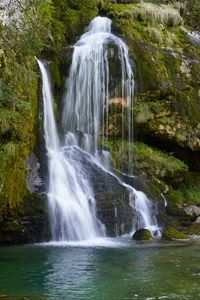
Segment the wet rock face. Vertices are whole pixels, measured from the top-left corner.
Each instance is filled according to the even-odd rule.
[[[47,210],[47,198],[44,194],[40,195],[35,193],[33,193],[26,196],[20,206],[18,206],[18,215],[14,214],[14,212],[8,209],[8,213],[4,217],[3,223],[0,223],[0,244],[12,244],[29,243],[47,241],[50,239],[50,231]]]
[[[26,182],[27,188],[31,193],[36,192],[38,186],[39,187],[41,184],[41,180],[39,176],[38,171],[40,166],[34,153],[33,153],[26,159],[25,166],[25,167],[27,171]]]
[[[132,208],[129,204],[129,193],[127,189],[123,186],[117,178],[108,172],[107,172],[99,165],[87,154],[77,148],[74,147],[73,152],[66,150],[66,156],[70,155],[82,166],[90,181],[92,185],[97,207],[97,213],[98,217],[106,227],[107,231],[107,235],[111,236],[115,236],[124,234],[132,230],[133,222],[133,212]]]

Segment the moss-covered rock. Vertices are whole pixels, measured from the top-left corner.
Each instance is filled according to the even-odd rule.
[[[153,238],[151,232],[147,229],[140,229],[138,230],[133,234],[132,239],[135,240],[139,240],[137,241],[144,240],[152,240]]]
[[[93,18],[98,15],[98,6],[101,1],[97,0],[83,0],[81,1],[73,0],[61,1],[57,0],[53,2],[56,9],[55,15],[57,20],[62,23],[65,33],[65,37],[67,41],[69,44],[74,43],[75,39],[76,41],[83,31],[88,25]]]
[[[112,155],[114,168],[119,169],[128,170],[128,166],[129,162],[128,157],[130,149],[133,152],[131,165],[133,164],[134,171],[139,175],[144,178],[154,180],[161,183],[162,182],[166,184],[175,185],[175,186],[179,183],[184,181],[186,175],[188,170],[188,166],[184,163],[173,156],[163,152],[155,148],[149,146],[143,143],[136,142],[132,143],[131,148],[128,142],[115,141],[115,142],[106,143],[105,145]]]

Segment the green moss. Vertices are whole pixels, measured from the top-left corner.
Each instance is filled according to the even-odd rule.
[[[179,204],[185,203],[184,202],[185,200],[183,192],[179,190],[171,190],[168,195],[169,200],[174,203]]]
[[[136,105],[134,108],[134,112],[136,116],[136,119],[135,119],[137,123],[145,123],[150,120],[154,118],[154,115],[151,110],[148,104],[146,103],[141,103],[140,105]]]
[[[176,184],[182,182],[184,179],[188,170],[188,166],[184,163],[171,155],[165,153],[155,148],[150,147],[143,143],[136,142],[130,145],[133,152],[133,161],[134,171],[144,178],[155,179],[160,180],[166,183],[171,184]],[[111,153],[114,161],[114,168],[118,169],[122,169],[128,170],[128,151],[131,149],[127,142],[123,142],[117,141],[114,143],[110,142],[105,144],[105,145]]]
[[[164,239],[172,240],[175,239],[187,239],[187,234],[182,231],[178,231],[178,230],[172,227],[167,227],[169,228],[164,229],[162,237]]]
[[[140,97],[134,108],[134,116],[135,124],[138,128],[138,132],[142,134],[150,134],[158,137],[165,140],[170,140],[176,143],[181,146],[186,146],[194,150],[199,150],[199,141],[200,131],[197,126],[198,121],[198,117],[193,114],[195,118],[192,122],[188,117],[182,115],[181,112],[176,112],[173,107],[169,100],[165,101],[161,99],[160,101],[157,100],[153,102],[151,101],[145,101],[146,97],[142,96]],[[187,114],[192,114],[192,110],[191,112]],[[195,124],[190,124],[193,122]],[[184,106],[181,107],[184,109]]]
[[[72,1],[70,0],[64,1],[57,0],[53,2],[56,9],[55,15],[56,19],[60,21],[63,25],[67,42],[71,44],[72,43],[78,38],[83,31],[86,26],[88,26],[88,25],[93,18],[98,15],[98,5],[100,1],[94,0],[90,0],[92,1],[87,0],[77,1],[78,0]]]
[[[53,82],[52,84],[58,88],[60,88],[62,81],[60,73],[60,62],[57,58],[50,66],[51,75],[52,73],[53,75]]]
[[[189,204],[198,204],[199,206],[200,202],[200,187],[195,187],[195,186],[191,188],[189,188],[184,190],[185,202]]]
[[[8,85],[14,92],[15,97],[12,98],[10,104],[3,105],[0,108],[0,134],[1,138],[0,151],[0,218],[1,228],[8,227],[9,232],[11,226],[14,229],[18,230],[18,219],[19,213],[22,208],[23,198],[27,194],[26,179],[25,160],[33,150],[36,138],[35,131],[37,119],[38,97],[38,78],[34,71],[35,63],[35,59],[24,56],[23,66],[14,58],[8,57],[6,62],[0,70],[0,72],[3,77],[8,83]]]
[[[170,203],[174,203],[176,205],[182,204],[191,205],[199,205],[200,203],[200,187],[198,186],[188,186],[185,184],[182,189],[176,190],[171,190],[168,195],[168,200],[169,198]]]
[[[144,166],[144,169],[150,174],[156,174],[153,176],[158,176],[156,177],[162,179],[166,182],[174,181],[174,182],[183,180],[186,173],[188,169],[187,165],[186,165],[181,161],[172,156],[173,155],[166,154],[154,148],[153,148],[141,143],[135,143],[134,145],[135,161],[135,167],[137,167],[138,171],[140,167]]]

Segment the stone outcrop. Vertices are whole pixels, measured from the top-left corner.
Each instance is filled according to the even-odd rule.
[[[188,207],[184,208],[184,212],[188,215],[193,217],[197,217],[200,216],[200,207],[195,205],[189,205],[191,206],[186,206]]]

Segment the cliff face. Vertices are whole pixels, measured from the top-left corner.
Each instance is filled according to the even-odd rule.
[[[70,45],[76,41],[92,18],[99,14],[105,15],[113,19],[113,28],[128,44],[135,74],[136,86],[135,104],[133,109],[135,134],[134,159],[135,170],[143,179],[151,181],[151,188],[156,199],[160,199],[160,193],[166,192],[168,203],[167,214],[162,215],[162,222],[181,228],[193,222],[197,215],[188,216],[184,209],[188,206],[200,204],[200,98],[199,76],[200,66],[200,52],[198,35],[190,34],[193,30],[199,30],[198,14],[199,8],[199,1],[149,1],[152,3],[138,3],[138,1],[124,1],[70,0],[64,1],[56,0],[51,3],[45,0],[34,3],[22,0],[14,2],[16,6],[10,9],[9,17],[1,17],[0,31],[1,35],[0,42],[0,242],[18,242],[37,241],[48,237],[48,229],[44,234],[40,228],[48,228],[46,212],[46,198],[38,192],[42,191],[41,182],[45,175],[39,163],[44,160],[37,154],[40,147],[44,148],[42,136],[42,121],[39,112],[39,77],[34,55],[52,61],[51,70],[55,97],[58,101],[63,90],[71,55]],[[110,118],[110,135],[114,141],[107,146],[113,155],[114,167],[119,170],[126,161],[126,152],[122,147],[120,137],[120,122],[116,122],[116,112],[119,121],[121,112],[120,103],[112,103],[113,114]],[[16,7],[18,12],[16,17]],[[8,12],[4,10],[4,15]]]
[[[200,60],[199,35],[193,30],[199,30],[199,24],[194,7],[199,13],[200,5],[195,1],[192,8],[192,1],[149,1],[152,3],[137,3],[137,1],[113,1],[105,6],[104,11],[112,20],[115,30],[122,36],[129,46],[135,72],[136,86],[135,104],[133,109],[135,137],[137,142],[133,147],[134,154],[133,163],[137,174],[151,181],[151,190],[165,195],[168,205],[164,213],[160,210],[161,222],[167,226],[172,225],[191,233],[197,233],[198,224],[193,228],[192,222],[196,220],[197,214],[187,214],[187,206],[200,205],[200,179],[199,175],[200,165],[200,86],[199,82]],[[114,157],[114,164],[116,168],[127,167],[127,146],[121,143],[118,137],[118,126],[121,112],[119,104],[112,104],[112,110],[118,113],[118,117],[114,113],[110,120],[110,133],[114,141],[107,145]],[[189,225],[191,231],[184,228]]]
[[[194,45],[195,41],[191,35],[188,28],[184,26],[184,20],[177,9],[172,5],[163,5],[159,6],[151,3],[132,4],[134,5],[111,4],[106,7],[106,14],[113,19],[114,26],[119,33],[127,42],[129,46],[134,64],[136,81],[137,95],[134,111],[135,115],[135,124],[137,129],[136,133],[143,138],[149,139],[153,138],[162,141],[167,141],[178,146],[190,149],[194,151],[199,151],[200,147],[200,138],[199,83],[199,59],[200,51],[199,47]]]

